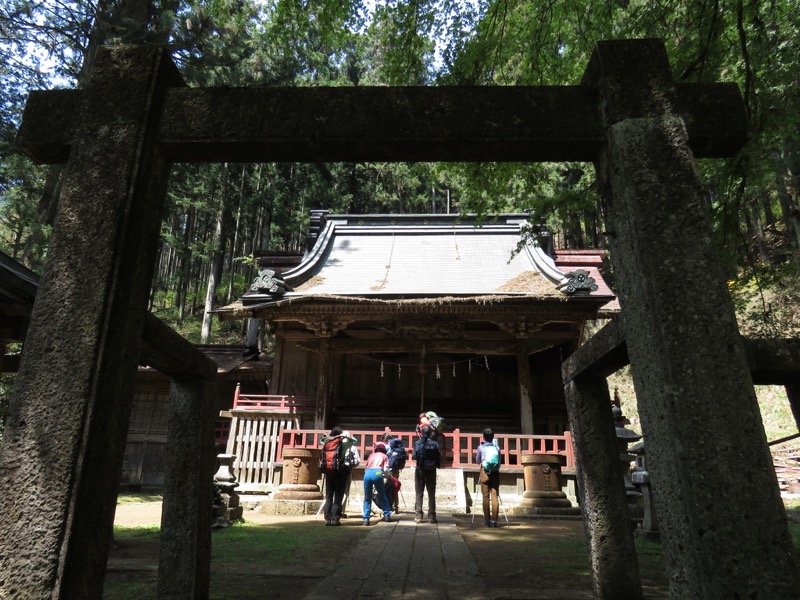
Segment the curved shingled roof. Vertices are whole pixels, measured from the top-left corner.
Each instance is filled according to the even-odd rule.
[[[527,215],[501,215],[480,222],[476,217],[461,217],[454,215],[328,215],[315,244],[298,267],[282,273],[287,292],[278,294],[255,290],[247,293],[241,302],[249,306],[280,301],[299,301],[325,297],[348,297],[374,301],[450,297],[525,297],[566,299],[563,288],[568,271],[563,271],[535,240],[520,244],[523,225],[527,224]],[[576,267],[587,271],[597,285],[596,291],[577,292],[573,297],[603,303],[614,297],[598,270],[599,254],[595,253],[594,265],[589,261]]]

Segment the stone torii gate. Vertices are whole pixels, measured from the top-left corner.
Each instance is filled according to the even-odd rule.
[[[661,41],[599,42],[581,86],[555,88],[376,88],[186,89],[164,50],[153,47],[103,47],[85,89],[30,94],[17,144],[38,162],[67,162],[63,191],[20,370],[17,393],[0,462],[0,597],[100,598],[110,540],[126,422],[132,397],[132,375],[138,358],[170,162],[246,161],[593,161],[598,169],[612,236],[612,258],[619,285],[653,483],[674,488],[658,506],[673,598],[795,597],[800,587],[784,513],[742,345],[711,234],[710,220],[694,167],[694,157],[732,156],[746,141],[746,121],[739,91],[730,84],[675,84]],[[160,597],[206,598],[210,555],[201,519],[176,525],[165,516],[159,577]],[[603,544],[594,544],[593,575],[597,598],[642,598],[631,534],[618,526],[615,558]],[[583,439],[605,439],[613,433],[600,422],[594,429],[591,414],[606,399],[584,392],[571,416]],[[614,509],[616,500],[600,496],[583,508],[590,537],[604,536],[598,515]],[[597,482],[608,476],[590,460],[583,468],[586,481]],[[191,456],[188,433],[170,449],[179,459]],[[736,490],[719,503],[702,489],[715,487]],[[168,483],[164,507],[180,494]],[[202,482],[203,476],[195,463],[183,469]],[[679,406],[685,403],[696,411],[688,421]]]

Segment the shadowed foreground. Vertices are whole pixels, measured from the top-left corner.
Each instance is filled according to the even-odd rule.
[[[591,599],[592,593],[581,520],[546,520],[511,517],[509,525],[494,529],[484,528],[481,516],[476,516],[473,529],[471,516],[442,516],[438,525],[414,523],[413,512],[398,514],[396,522],[362,527],[360,519],[344,519],[340,528],[327,527],[316,517],[273,517],[246,510],[245,523],[214,532],[211,599],[277,598],[291,600],[326,598],[421,598]],[[158,538],[159,502],[135,505],[123,505],[118,509],[116,541],[110,557],[104,597],[110,599],[153,597],[156,589]],[[661,571],[660,544],[639,540],[637,547],[646,598],[666,598],[666,580]]]

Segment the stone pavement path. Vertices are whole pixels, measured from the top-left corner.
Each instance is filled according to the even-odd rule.
[[[335,571],[324,579],[306,596],[306,600],[329,600],[398,598],[436,600],[474,600],[486,598],[484,584],[475,562],[452,518],[448,515],[440,515],[439,524],[415,523],[412,515],[402,515],[398,518],[393,515],[396,520],[390,523],[377,522],[363,541],[343,560]]]

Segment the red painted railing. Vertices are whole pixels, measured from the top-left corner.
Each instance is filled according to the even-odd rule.
[[[565,457],[564,469],[574,470],[574,459],[571,434],[568,430],[561,436],[543,435],[496,434],[495,439],[501,452],[503,467],[508,468],[522,468],[521,455],[535,453],[557,454]],[[438,440],[442,448],[442,467],[458,467],[475,466],[475,453],[482,440],[481,433],[463,433],[457,429],[450,433],[440,434]],[[416,432],[393,432],[388,428],[382,431],[352,430],[348,432],[358,440],[357,446],[363,459],[370,453],[375,442],[381,441],[386,432],[403,439],[403,444],[409,452],[409,464],[413,466],[414,462],[410,455],[413,444],[418,438]],[[281,435],[277,456],[281,456],[284,448],[320,448],[320,437],[328,432],[320,430],[284,430]]]
[[[315,410],[316,402],[315,398],[303,396],[273,395],[263,395],[241,394],[238,385],[234,395],[233,409],[246,410],[257,410],[275,413],[313,414]]]

